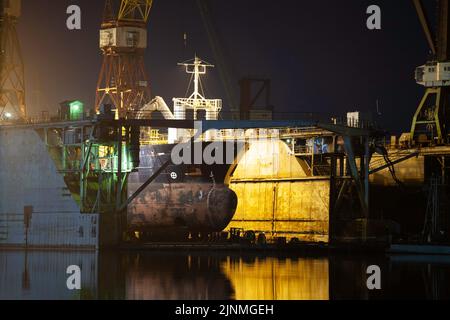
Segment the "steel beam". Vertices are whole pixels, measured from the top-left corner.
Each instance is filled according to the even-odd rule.
[[[398,164],[414,157],[417,157],[419,154],[419,152],[415,152],[406,156],[391,162],[390,164],[386,164],[375,169],[369,171],[369,175],[371,175],[378,172],[390,167],[390,166]]]
[[[117,134],[118,142],[117,140],[118,146],[118,163],[117,180],[116,185],[117,183],[116,192],[116,211],[120,212],[122,197],[122,151],[123,147],[122,134],[122,127],[119,127],[116,134]]]
[[[426,37],[426,39],[431,50],[434,56],[435,54],[436,56],[437,49],[436,51],[436,47],[434,39],[435,38],[431,31],[430,25],[426,16],[421,0],[413,0],[413,3],[417,12],[418,17]]]
[[[356,163],[356,159],[353,148],[352,142],[350,137],[346,136],[344,138],[344,146],[347,154],[348,164],[350,169],[351,175],[355,183],[362,210],[364,217],[368,217],[368,203],[366,202],[366,198],[365,188],[360,176],[358,168]]]
[[[163,164],[161,166],[154,174],[147,179],[145,183],[134,192],[122,205],[119,210],[120,211],[127,209],[127,206],[148,186],[169,166],[172,160],[168,160]]]

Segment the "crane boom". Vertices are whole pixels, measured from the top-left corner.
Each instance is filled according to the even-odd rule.
[[[124,20],[128,20],[142,22],[147,23],[148,21],[151,10],[153,4],[153,0],[122,0],[119,11],[118,18],[119,21]]]
[[[415,7],[417,14],[426,38],[433,55],[434,57],[436,54],[436,47],[434,39],[434,35],[432,34],[429,22],[427,17],[421,0],[413,0],[413,3]]]
[[[196,0],[199,9],[203,24],[207,34],[209,42],[215,58],[220,76],[231,110],[234,112],[238,111],[237,100],[234,94],[233,86],[231,78],[230,71],[227,65],[221,46],[215,26],[211,17],[210,8],[209,4],[207,0]]]

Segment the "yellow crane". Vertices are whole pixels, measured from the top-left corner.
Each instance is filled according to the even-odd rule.
[[[425,7],[422,0],[413,0],[419,20],[422,26],[432,57],[427,63],[417,68],[415,74],[417,83],[425,88],[425,93],[414,115],[411,129],[410,138],[412,143],[429,144],[436,144],[448,143],[450,136],[450,0],[440,0],[436,1],[437,7],[437,22],[434,31],[426,12]]]
[[[104,17],[100,32],[100,45],[104,58],[97,86],[95,108],[98,112],[103,104],[111,105],[116,110],[120,118],[132,117],[140,108],[151,100],[151,95],[149,83],[145,69],[144,57],[147,46],[147,26],[152,6],[154,0],[122,0],[115,15],[114,7],[115,1],[107,0],[105,4]]]
[[[134,20],[147,23],[148,21],[153,2],[153,0],[122,0],[119,11],[118,18],[119,21],[130,20]]]

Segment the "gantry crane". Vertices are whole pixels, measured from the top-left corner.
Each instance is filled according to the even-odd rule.
[[[425,87],[426,91],[424,96],[414,116],[411,131],[411,139],[413,143],[418,143],[430,142],[433,144],[438,144],[448,142],[448,135],[450,132],[450,106],[449,102],[450,86],[450,43],[449,39],[450,29],[450,15],[449,0],[437,0],[438,12],[437,27],[434,34],[429,22],[426,12],[421,0],[413,0],[417,13],[431,51],[432,57],[425,65],[421,66],[416,69],[416,79],[417,83]]]
[[[25,120],[27,115],[25,101],[24,65],[20,45],[16,28],[21,12],[21,0],[11,0],[7,1],[1,0],[0,3],[0,92],[0,121],[12,121]]]
[[[116,110],[119,118],[126,118],[133,117],[137,111],[151,100],[151,95],[149,83],[145,69],[144,56],[147,46],[147,26],[152,6],[154,0],[121,0],[120,4],[117,9],[117,14],[115,14],[115,2],[111,0],[106,0],[103,20],[100,33],[100,45],[104,58],[97,86],[95,108],[98,113],[102,105],[110,105]]]

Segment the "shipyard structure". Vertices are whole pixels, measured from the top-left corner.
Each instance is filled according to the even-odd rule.
[[[395,242],[445,242],[449,240],[450,229],[448,187],[450,156],[448,94],[450,71],[448,52],[449,11],[448,0],[439,0],[438,42],[434,42],[420,2],[415,3],[434,55],[433,59],[416,71],[417,82],[426,87],[426,93],[414,117],[411,132],[392,137],[354,111],[342,118],[274,120],[271,108],[254,108],[254,102],[264,95],[267,102],[270,98],[270,80],[249,77],[241,80],[241,110],[233,110],[233,120],[224,120],[222,100],[206,98],[202,77],[215,66],[198,57],[180,64],[191,78],[188,97],[174,98],[170,107],[160,96],[153,97],[145,71],[144,56],[147,45],[147,26],[153,1],[121,1],[107,1],[99,38],[103,60],[96,92],[96,100],[93,113],[80,101],[66,101],[60,104],[58,115],[37,119],[28,118],[24,103],[23,72],[13,72],[12,66],[23,71],[17,41],[2,41],[2,71],[3,83],[0,112],[0,246],[27,248],[80,248],[95,249],[131,244],[174,242],[221,244],[243,244],[247,246],[293,246],[305,244],[369,243],[385,245]],[[2,9],[2,39],[17,39],[15,27],[20,15],[20,1],[9,1]],[[261,86],[255,94],[250,89],[256,84]]]

